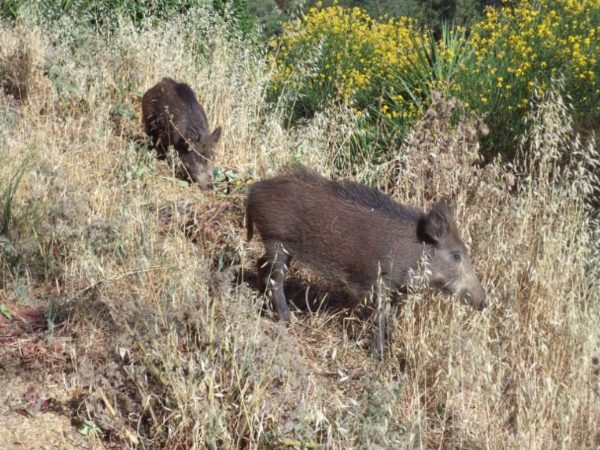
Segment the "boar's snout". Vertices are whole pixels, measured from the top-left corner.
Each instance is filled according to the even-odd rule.
[[[485,291],[481,285],[479,280],[475,273],[473,268],[465,255],[463,260],[460,264],[459,276],[458,277],[457,282],[455,282],[453,292],[463,304],[467,304],[475,309],[480,311],[486,308],[488,304]]]
[[[201,188],[208,188],[212,187],[213,179],[212,171],[210,170],[204,170],[192,177],[194,182],[198,184]]]
[[[436,249],[431,256],[430,263],[431,276],[430,281],[432,286],[458,298],[464,304],[466,304],[478,310],[482,310],[488,306],[486,298],[486,294],[469,260],[463,245],[458,245],[454,248],[450,249]]]
[[[488,304],[485,291],[481,285],[479,280],[473,268],[465,255],[465,260],[462,264],[462,282],[458,284],[460,287],[458,294],[463,302],[480,311],[486,308]]]
[[[458,295],[462,302],[469,305],[475,309],[480,311],[486,308],[489,304],[487,300],[486,295],[484,290],[477,280],[475,280],[477,283],[469,288],[464,288]]]
[[[179,153],[182,161],[193,182],[198,184],[202,188],[208,188],[212,186],[213,178],[212,164],[214,159],[214,150],[217,143],[220,139],[222,132],[221,127],[217,127],[212,134],[208,134],[202,137],[191,145],[187,152]]]
[[[212,185],[213,179],[212,172],[212,168],[210,165],[211,160],[206,160],[206,158],[193,150],[179,154],[183,164],[184,175],[188,177],[192,182],[197,184],[202,188],[208,188]]]

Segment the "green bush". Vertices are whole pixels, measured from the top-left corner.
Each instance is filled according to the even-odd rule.
[[[184,13],[194,7],[207,5],[207,0],[64,0],[44,0],[40,1],[32,0],[7,0],[0,8],[2,15],[14,19],[27,12],[38,13],[35,15],[51,20],[56,20],[67,15],[97,27],[102,27],[108,23],[124,18],[129,19],[138,24],[151,17],[157,19],[163,19],[178,13]]]
[[[251,34],[256,30],[256,26],[254,20],[251,16],[249,10],[249,0],[214,0],[213,3],[214,9],[223,16],[230,14],[237,29],[243,36],[247,36]]]
[[[6,0],[0,7],[0,15],[12,19],[24,16],[37,17],[52,22],[68,18],[76,24],[87,25],[97,29],[108,30],[114,29],[118,23],[124,20],[129,20],[137,26],[168,19],[178,15],[183,17],[194,9],[203,9],[216,10],[223,17],[235,24],[235,31],[245,36],[254,32],[256,27],[254,21],[249,12],[248,0],[44,0],[40,1],[34,0]]]

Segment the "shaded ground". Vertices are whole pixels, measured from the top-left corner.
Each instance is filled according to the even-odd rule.
[[[104,448],[100,442],[86,437],[79,433],[72,423],[61,404],[69,400],[69,393],[60,383],[57,375],[44,376],[40,374],[35,374],[31,377],[24,377],[16,376],[11,372],[0,377],[0,426],[0,448],[5,449],[93,449]]]
[[[0,449],[88,449],[103,448],[101,443],[78,432],[72,421],[69,405],[79,394],[66,386],[66,377],[70,371],[65,341],[58,338],[52,338],[47,330],[46,309],[40,306],[18,306],[12,302],[2,300],[3,311],[0,315],[0,421]]]

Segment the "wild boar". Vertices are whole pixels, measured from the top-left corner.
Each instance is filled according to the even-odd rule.
[[[425,283],[455,296],[479,310],[487,306],[485,293],[470,263],[467,251],[448,206],[443,203],[435,203],[428,213],[400,204],[378,190],[350,181],[331,181],[302,166],[295,166],[288,173],[255,183],[249,189],[246,208],[248,241],[252,239],[254,226],[261,236],[266,252],[258,262],[258,272],[262,288],[270,290],[276,311],[281,320],[289,320],[290,312],[284,293],[283,285],[291,259],[295,258],[317,274],[331,281],[338,282],[350,296],[352,306],[356,306],[366,299],[371,299],[371,305],[381,304],[377,286],[382,285],[397,290],[414,285],[419,278],[414,276],[425,265]],[[384,330],[378,329],[373,341],[375,355],[381,355]],[[385,318],[376,316],[379,323],[384,325]]]
[[[172,145],[178,153],[183,165],[183,169],[187,177],[202,187],[208,187],[212,181],[211,166],[214,155],[214,149],[221,136],[221,127],[217,127],[211,134],[205,111],[199,103],[192,89],[186,83],[179,83],[170,78],[166,77],[147,91],[142,98],[142,111],[143,121],[146,133],[150,136],[157,151],[159,158],[165,158],[168,146]]]

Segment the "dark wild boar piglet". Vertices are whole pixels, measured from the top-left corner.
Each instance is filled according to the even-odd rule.
[[[385,319],[380,312],[381,296],[377,287],[382,285],[395,290],[425,282],[447,293],[457,295],[461,300],[477,309],[483,309],[486,305],[485,293],[470,263],[467,251],[448,207],[443,203],[437,203],[427,213],[400,204],[378,190],[350,181],[333,182],[301,166],[296,166],[288,173],[253,184],[249,191],[246,213],[248,240],[252,238],[254,226],[261,236],[266,252],[258,262],[259,277],[263,289],[269,288],[277,314],[283,320],[290,320],[290,311],[284,294],[283,283],[293,257],[326,279],[339,283],[352,298],[352,306],[358,306],[364,299],[369,298],[370,310],[377,312],[376,319],[380,326],[375,331],[373,343],[376,356],[382,355]]]
[[[186,83],[179,83],[170,78],[166,77],[147,91],[142,98],[142,112],[145,131],[151,138],[161,159],[165,157],[169,145],[173,146],[181,159],[185,176],[202,187],[208,187],[212,181],[211,166],[214,155],[214,148],[221,136],[221,127],[217,127],[214,132],[210,133],[207,117],[203,108],[198,102],[193,90]]]

